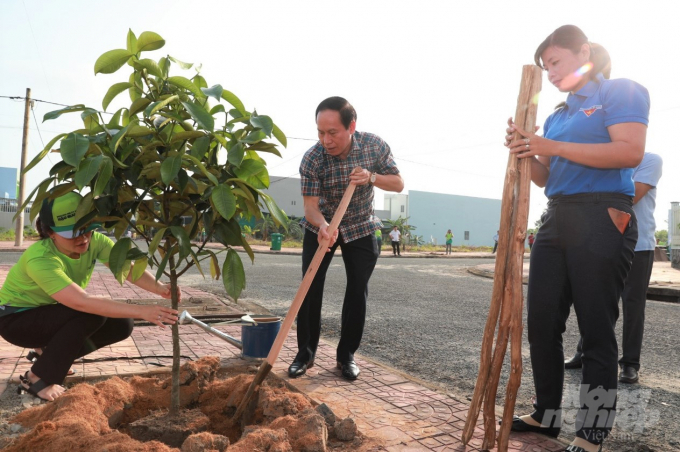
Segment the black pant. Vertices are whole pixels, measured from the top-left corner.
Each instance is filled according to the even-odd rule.
[[[392,241],[391,244],[392,244],[393,252],[394,255],[400,255],[400,242],[398,241]]]
[[[494,246],[492,252],[492,254],[496,252],[498,245],[498,241],[495,241]]]
[[[577,316],[580,332],[584,340],[582,377],[581,408],[577,417],[576,435],[598,445],[608,434],[614,421],[618,366],[618,352],[614,328],[618,315],[618,303],[634,254],[634,249],[637,239],[637,224],[632,207],[632,199],[623,195],[596,193],[551,198],[543,222],[534,244],[536,251],[532,250],[527,304],[528,318],[528,334],[536,395],[534,419],[548,425],[560,420],[564,373],[564,356],[562,338],[572,302]],[[621,234],[608,214],[609,207],[631,215],[628,225]],[[593,391],[603,395],[599,406],[586,406],[586,401],[592,400]],[[607,415],[606,425],[596,423],[592,415]]]
[[[354,359],[354,353],[359,347],[364,329],[368,289],[368,283],[378,258],[376,237],[372,234],[346,243],[340,235],[337,241],[323,259],[297,316],[297,332],[298,348],[297,361],[308,361],[315,355],[319,341],[321,325],[321,311],[324,285],[326,274],[336,249],[340,246],[345,267],[347,282],[341,317],[341,337],[337,347],[336,357],[339,362],[346,362]],[[318,247],[317,234],[306,229],[303,242],[302,264],[303,276],[306,272]]]
[[[622,357],[618,360],[621,366],[630,366],[639,371],[644,328],[646,297],[654,260],[654,251],[636,251],[630,271],[622,294],[623,324]],[[577,352],[582,352],[582,337],[577,346]]]
[[[133,328],[133,319],[108,318],[74,310],[60,304],[39,307],[0,317],[0,336],[8,342],[14,345],[27,348],[43,348],[42,354],[30,370],[47,384],[61,384],[66,376],[74,360],[105,346],[121,341],[130,336]]]
[[[378,254],[382,253],[381,252],[382,244],[382,239],[377,239],[377,244]]]

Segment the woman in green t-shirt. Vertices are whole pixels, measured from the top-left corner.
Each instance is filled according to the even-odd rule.
[[[175,324],[178,318],[178,311],[157,305],[132,305],[97,296],[88,295],[85,291],[97,260],[108,266],[109,255],[114,243],[107,237],[92,230],[100,225],[92,224],[84,230],[74,230],[77,207],[83,197],[73,192],[43,203],[37,225],[42,240],[30,246],[11,269],[0,291],[0,337],[17,346],[41,350],[31,369],[21,379],[21,389],[50,402],[66,391],[61,385],[74,360],[105,346],[121,341],[130,336],[133,326],[133,318],[143,319],[164,328],[164,324]],[[156,281],[152,273],[146,272],[132,284],[166,298],[171,298],[170,285]]]
[[[445,235],[446,243],[446,255],[451,254],[452,250],[452,241],[454,234],[453,236],[452,232],[450,228]]]

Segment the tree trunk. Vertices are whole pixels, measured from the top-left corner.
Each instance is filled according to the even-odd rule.
[[[172,377],[171,398],[170,415],[178,415],[180,407],[180,392],[179,388],[180,366],[180,355],[179,326],[176,322],[172,327],[173,362],[172,369]],[[174,256],[170,256],[169,260],[170,272],[170,277],[172,300],[172,309],[177,310],[179,306],[178,279],[175,267],[175,263]]]

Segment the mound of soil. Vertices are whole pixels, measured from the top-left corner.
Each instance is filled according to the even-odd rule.
[[[25,410],[14,417],[12,422],[30,430],[13,441],[3,449],[9,452],[31,451],[58,452],[69,450],[161,452],[176,451],[180,448],[182,452],[214,451],[322,451],[340,449],[368,451],[382,449],[377,443],[368,440],[357,431],[355,435],[335,434],[336,424],[339,431],[346,431],[341,423],[353,422],[349,419],[336,422],[325,405],[315,408],[312,401],[302,394],[294,392],[282,381],[271,374],[264,382],[241,422],[233,423],[231,417],[243,398],[254,377],[255,368],[243,366],[220,369],[219,358],[207,357],[195,362],[188,362],[181,367],[180,413],[174,416],[169,414],[171,379],[169,375],[146,377],[137,376],[126,380],[115,377],[93,384],[82,383],[74,386],[55,401]]]

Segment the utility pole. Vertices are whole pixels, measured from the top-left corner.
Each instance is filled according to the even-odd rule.
[[[23,130],[22,147],[21,164],[19,176],[20,177],[18,207],[16,208],[20,209],[16,222],[15,233],[15,246],[23,246],[24,209],[22,207],[25,201],[25,179],[24,170],[27,164],[27,151],[28,143],[29,121],[29,116],[31,104],[31,88],[26,89],[24,123]]]

